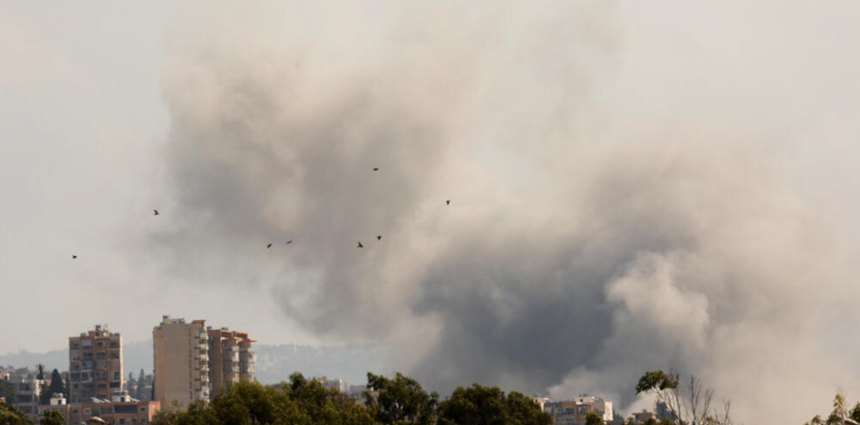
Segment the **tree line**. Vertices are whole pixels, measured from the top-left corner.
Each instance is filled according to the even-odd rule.
[[[428,392],[414,379],[399,373],[392,378],[368,373],[367,389],[361,398],[353,398],[314,379],[307,379],[300,373],[293,373],[288,381],[274,386],[265,386],[256,381],[234,383],[209,403],[201,401],[193,402],[183,409],[177,404],[162,407],[153,420],[153,425],[256,425],[260,424],[287,425],[550,425],[554,421],[532,398],[515,391],[506,393],[497,387],[487,387],[476,383],[468,387],[459,386],[443,401],[436,392]],[[730,402],[723,401],[722,410],[715,407],[713,390],[705,388],[700,380],[693,376],[683,386],[679,375],[671,370],[668,374],[660,370],[646,373],[640,379],[635,392],[655,395],[658,402],[667,407],[668,416],[660,419],[650,418],[641,423],[648,425],[666,424],[683,425],[731,425]],[[0,425],[32,425],[25,415],[8,403],[0,403]],[[48,412],[40,421],[40,425],[63,425],[65,421],[61,412]],[[604,419],[593,411],[584,417],[586,425],[604,425]],[[841,403],[831,416],[847,417],[848,413],[844,406],[844,394],[836,399]],[[837,422],[814,420],[808,425],[832,425]],[[851,412],[860,415],[860,402]],[[634,424],[629,418],[624,424]]]
[[[232,385],[210,403],[194,402],[185,409],[162,409],[154,421],[154,425],[252,425],[257,424],[336,425],[455,425],[509,424],[516,425],[551,425],[552,419],[533,399],[518,392],[506,393],[497,387],[487,387],[477,384],[467,387],[459,387],[445,400],[440,400],[437,392],[428,392],[414,379],[399,373],[393,378],[368,373],[368,383],[363,400],[356,400],[334,389],[326,388],[320,381],[306,379],[301,373],[293,373],[289,381],[277,386],[264,386],[256,382],[243,382]]]

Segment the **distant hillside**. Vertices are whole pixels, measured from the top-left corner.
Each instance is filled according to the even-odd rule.
[[[390,373],[383,369],[386,352],[384,348],[376,346],[368,346],[316,347],[292,344],[282,345],[268,345],[260,344],[253,347],[257,355],[256,374],[258,380],[265,384],[275,384],[287,379],[292,372],[297,371],[309,376],[325,376],[342,379],[349,384],[365,384],[367,372]],[[68,349],[38,353],[23,351],[0,355],[0,365],[17,367],[34,366],[41,363],[49,370],[56,368],[63,371],[68,369]],[[151,374],[153,367],[153,353],[151,340],[128,344],[123,344],[123,365],[125,376],[131,371],[136,378],[141,368]]]

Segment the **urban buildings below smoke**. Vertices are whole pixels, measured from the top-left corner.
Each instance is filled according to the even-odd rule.
[[[207,328],[204,320],[194,320],[188,323],[182,318],[173,318],[164,315],[162,322],[153,329],[154,367],[154,399],[165,405],[171,405],[175,402],[182,406],[194,401],[207,401],[221,390],[229,383],[253,379],[255,359],[251,344],[257,341],[249,338],[247,332],[232,331],[226,328],[217,329]]]

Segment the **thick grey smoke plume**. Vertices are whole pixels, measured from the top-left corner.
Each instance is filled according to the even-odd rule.
[[[646,369],[671,368],[699,375],[734,402],[737,413],[746,421],[804,420],[823,407],[838,384],[850,390],[858,372],[850,359],[858,344],[841,345],[839,334],[857,324],[844,300],[858,294],[849,281],[856,226],[841,226],[854,207],[820,191],[844,189],[818,160],[857,129],[840,124],[824,141],[821,123],[840,116],[797,105],[845,101],[810,68],[793,68],[797,52],[783,47],[783,40],[753,37],[756,19],[769,12],[749,9],[733,34],[722,34],[721,15],[687,10],[690,23],[660,31],[660,13],[623,9],[611,2],[467,5],[454,2],[346,4],[333,8],[308,1],[253,11],[244,7],[201,22],[193,10],[169,38],[170,59],[162,82],[172,121],[167,167],[184,220],[157,241],[172,248],[164,260],[190,280],[215,285],[270,285],[286,316],[333,341],[374,341],[393,345],[393,364],[442,392],[474,381],[565,398],[589,390],[630,406],[636,381]],[[296,240],[282,256],[260,256],[261,245]],[[787,25],[807,15],[800,7],[785,8]],[[827,76],[833,85],[851,82],[848,71]],[[783,27],[760,27],[765,34]]]

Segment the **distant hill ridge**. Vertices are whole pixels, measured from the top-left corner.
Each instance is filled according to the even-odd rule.
[[[307,376],[325,376],[335,379],[342,379],[348,384],[365,384],[367,372],[384,373],[391,372],[383,369],[387,352],[384,346],[362,345],[319,347],[293,344],[277,345],[254,344],[254,350],[257,356],[256,377],[263,384],[274,384],[288,379],[289,374],[295,371],[301,372]],[[61,371],[67,370],[69,361],[67,348],[40,353],[34,353],[23,350],[18,352],[0,355],[0,366],[33,367],[41,362],[49,371],[55,368]],[[131,371],[136,378],[141,368],[148,374],[153,372],[153,357],[152,340],[123,345],[123,367],[126,378]]]

